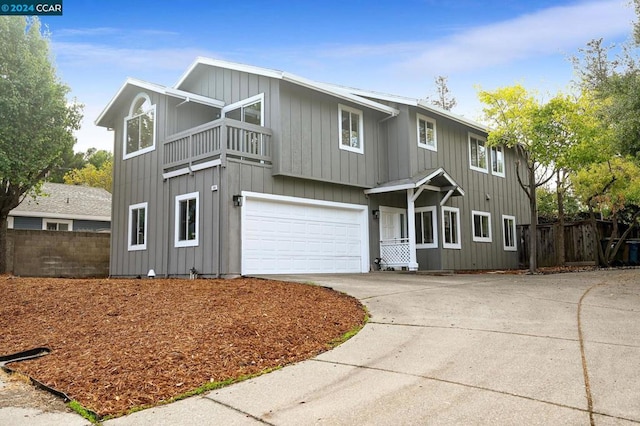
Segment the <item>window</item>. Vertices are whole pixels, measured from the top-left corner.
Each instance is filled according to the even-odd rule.
[[[437,248],[438,244],[437,237],[437,232],[436,209],[434,205],[429,207],[421,207],[415,209],[415,221],[416,243],[416,248]]]
[[[199,215],[199,210],[198,206],[199,198],[199,192],[181,195],[176,197],[175,223],[175,246],[179,247],[198,246]]]
[[[43,230],[56,231],[73,231],[73,220],[51,219],[43,219]]]
[[[437,150],[436,123],[433,119],[417,114],[417,128],[418,146],[424,148],[435,151]]]
[[[124,121],[124,159],[130,158],[151,151],[155,149],[155,118],[156,106],[151,104],[150,98],[144,93],[140,93],[132,102],[129,114]]]
[[[498,176],[505,177],[504,162],[504,152],[502,146],[493,146],[490,150],[491,154],[491,158],[492,174]]]
[[[490,213],[477,211],[472,211],[472,221],[473,241],[478,242],[492,242],[491,232],[491,228],[490,224],[491,220],[491,216]]]
[[[264,94],[260,94],[226,106],[222,110],[224,117],[244,122],[261,126],[263,126],[264,120],[264,113],[263,109],[264,99]]]
[[[339,105],[339,136],[340,142],[339,146],[341,149],[363,154],[363,116],[362,111],[342,105]]]
[[[483,172],[488,174],[488,168],[486,146],[486,140],[476,135],[469,134],[469,146],[470,164],[470,168],[474,170]]]
[[[505,251],[517,251],[516,234],[516,217],[508,215],[502,215],[503,229],[503,243]]]
[[[147,217],[148,203],[145,202],[129,206],[129,225],[128,248],[129,251],[146,250],[146,246],[147,242],[146,238],[147,232]]]
[[[442,207],[442,213],[443,217],[442,222],[443,244],[443,248],[456,249],[461,249],[460,234],[460,224],[459,209],[451,207]]]

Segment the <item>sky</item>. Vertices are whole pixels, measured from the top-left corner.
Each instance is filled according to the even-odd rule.
[[[313,80],[420,99],[436,95],[435,77],[447,76],[449,91],[458,104],[451,112],[481,122],[482,106],[477,97],[478,89],[489,90],[519,84],[547,99],[559,91],[567,92],[574,77],[570,57],[578,55],[590,40],[604,38],[604,45],[625,43],[630,38],[635,14],[630,0],[504,0],[440,0],[401,0],[237,1],[126,1],[63,0],[63,16],[40,17],[50,32],[53,57],[60,79],[71,88],[71,97],[84,104],[84,120],[77,136],[76,152],[92,148],[113,151],[113,132],[94,126],[94,121],[129,77],[172,87],[198,56],[214,58],[283,71]]]

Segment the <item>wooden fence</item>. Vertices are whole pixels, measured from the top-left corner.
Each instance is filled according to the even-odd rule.
[[[596,239],[589,220],[565,223],[564,232],[565,265],[592,265],[596,263],[597,255],[595,243]],[[560,228],[558,224],[537,224],[537,260],[538,266],[555,266],[559,265],[558,256],[560,249],[558,235]],[[529,265],[529,225],[519,225],[517,231],[519,238],[519,263],[523,268]],[[612,223],[598,220],[597,225],[602,235],[610,235]]]

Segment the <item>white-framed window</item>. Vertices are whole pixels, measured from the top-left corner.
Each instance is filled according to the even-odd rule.
[[[477,211],[472,211],[472,223],[473,241],[478,242],[492,242],[491,229],[491,214],[487,212]]]
[[[488,163],[486,143],[486,139],[480,136],[472,134],[469,134],[469,149],[470,169],[478,171],[488,173]]]
[[[363,115],[362,111],[343,105],[339,104],[338,108],[339,138],[339,145],[340,149],[354,152],[362,154],[364,153],[363,129]]]
[[[146,250],[147,246],[147,219],[148,205],[147,201],[142,203],[134,204],[129,206],[129,218],[128,251]]]
[[[415,209],[415,222],[416,244],[416,248],[422,249],[431,248],[438,248],[437,227],[436,206],[429,206],[427,207],[420,207]]]
[[[130,108],[129,115],[124,119],[123,158],[126,159],[155,150],[156,138],[155,123],[156,109],[156,105],[152,104],[150,98],[146,93],[140,93],[134,99]]]
[[[460,213],[458,208],[443,206],[442,209],[442,224],[443,244],[443,248],[454,249],[461,249],[460,230]]]
[[[507,215],[502,215],[503,231],[503,245],[505,251],[517,251],[516,226],[516,220],[515,216]]]
[[[505,177],[505,167],[504,150],[502,146],[493,146],[490,148],[491,158],[491,164],[492,174],[496,176]]]
[[[418,146],[422,148],[428,149],[433,151],[437,151],[437,139],[436,122],[434,119],[424,116],[420,114],[417,114],[417,130]]]
[[[223,116],[229,118],[248,123],[263,126],[264,120],[264,93],[262,93],[226,106],[222,110]]]
[[[57,219],[48,219],[44,218],[43,221],[43,230],[56,231],[73,231],[73,220]]]
[[[187,194],[179,195],[175,197],[175,247],[184,247],[197,246],[199,243],[199,191]]]

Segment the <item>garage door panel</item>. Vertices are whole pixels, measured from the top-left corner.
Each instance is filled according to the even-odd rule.
[[[323,203],[328,205],[315,205],[301,200],[288,197],[286,201],[246,197],[243,209],[242,234],[243,274],[279,273],[344,272],[363,272],[366,240],[366,217],[360,207],[351,205],[346,209],[342,203]]]

